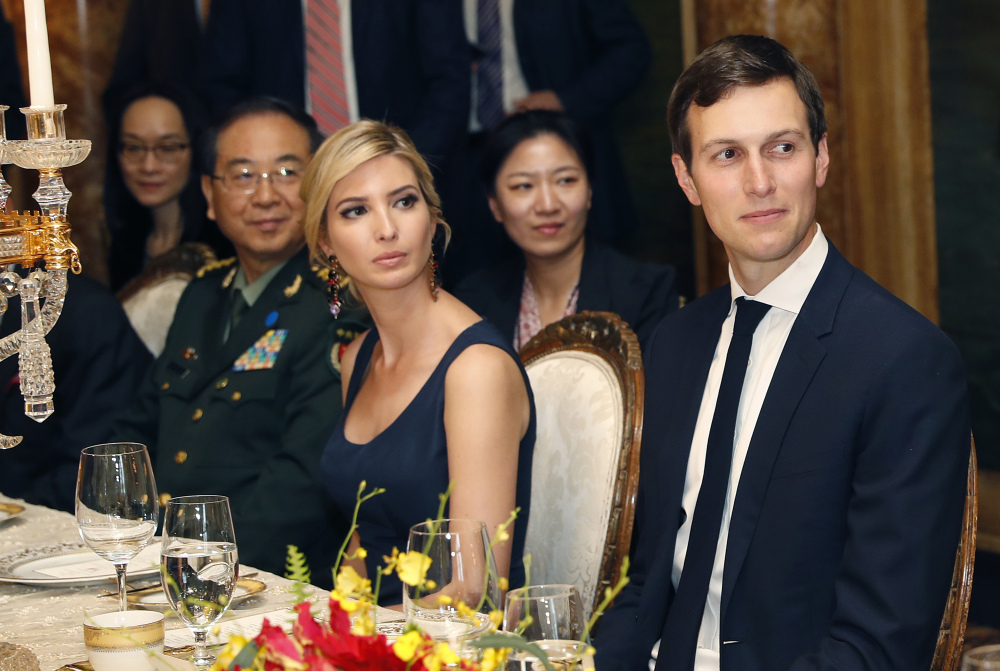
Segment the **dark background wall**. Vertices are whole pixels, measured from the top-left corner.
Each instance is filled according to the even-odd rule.
[[[671,148],[666,126],[666,104],[673,85],[683,68],[679,0],[629,0],[630,5],[645,28],[653,49],[653,60],[649,71],[640,85],[620,106],[616,115],[616,131],[632,189],[632,195],[641,226],[622,246],[624,251],[643,260],[672,264],[677,268],[680,293],[689,299],[695,298],[694,262],[691,228],[691,209],[675,179],[670,161]]]
[[[994,0],[930,0],[928,4],[928,24],[934,141],[941,326],[959,346],[967,364],[975,434],[981,467],[1000,471],[1000,260],[1000,209],[996,206],[1000,185],[1000,4]]]

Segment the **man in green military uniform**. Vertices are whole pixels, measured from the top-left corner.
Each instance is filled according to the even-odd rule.
[[[319,457],[340,413],[339,352],[365,326],[344,314],[335,322],[325,302],[323,282],[310,268],[301,225],[304,206],[299,194],[301,176],[320,139],[311,118],[282,102],[255,98],[239,105],[204,139],[202,187],[209,205],[208,213],[234,245],[238,257],[207,266],[188,287],[180,300],[162,355],[156,360],[134,403],[115,425],[115,439],[145,443],[151,452],[162,507],[171,496],[218,493],[229,497],[241,563],[282,574],[287,544],[295,544],[307,553],[316,583],[328,585],[337,548],[348,527],[328,504],[319,475]]]

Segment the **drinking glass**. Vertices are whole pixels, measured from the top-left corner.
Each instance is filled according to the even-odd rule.
[[[167,503],[162,534],[161,563],[161,580],[168,602],[194,635],[196,648],[191,660],[199,669],[209,668],[215,658],[206,651],[206,633],[230,607],[239,572],[238,555],[228,498],[224,496],[200,495],[171,498]]]
[[[582,601],[575,585],[554,584],[524,587],[507,592],[503,631],[522,634],[525,640],[539,646],[556,668],[571,668],[581,662],[585,646],[580,640],[585,627]],[[528,669],[539,659],[530,653],[514,650],[510,656],[510,661],[515,663],[513,668]]]
[[[145,446],[135,443],[114,443],[87,447],[82,450],[77,478],[75,512],[80,533],[87,545],[101,557],[115,564],[120,610],[127,610],[125,577],[127,564],[148,544],[155,532],[158,513],[158,498],[153,473]]]
[[[965,653],[962,659],[961,671],[1000,671],[1000,645],[989,645],[975,648]]]
[[[482,521],[459,519],[444,519],[418,524],[411,528],[406,551],[425,554],[431,561],[425,577],[431,584],[423,586],[403,585],[403,602],[407,623],[414,623],[434,639],[448,642],[453,649],[463,650],[465,641],[487,632],[491,626],[489,613],[500,606],[500,590],[495,563],[485,525]],[[472,612],[473,616],[463,615],[456,606],[463,602]]]

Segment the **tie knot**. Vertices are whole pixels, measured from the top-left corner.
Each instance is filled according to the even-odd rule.
[[[761,302],[748,300],[742,296],[736,299],[737,309],[733,331],[734,335],[752,335],[767,312],[770,310],[771,306]]]

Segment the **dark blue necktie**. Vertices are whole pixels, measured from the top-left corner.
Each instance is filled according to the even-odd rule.
[[[478,44],[482,52],[477,71],[477,104],[476,109],[477,117],[484,130],[491,130],[500,124],[504,117],[501,27],[499,7],[499,0],[478,0],[477,14],[478,34]]]
[[[698,638],[715,561],[731,470],[737,412],[747,371],[754,331],[771,306],[740,297],[735,300],[737,308],[732,338],[728,351],[708,441],[704,475],[697,499],[682,574],[664,626],[655,671],[692,671]]]

